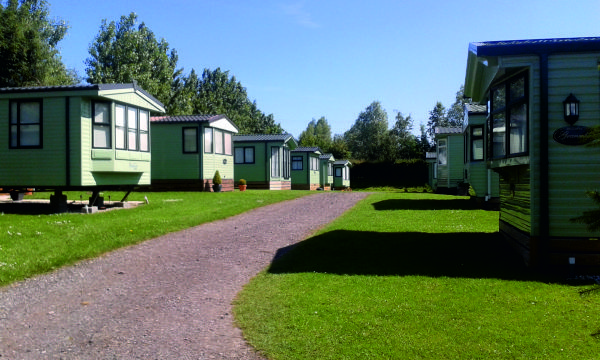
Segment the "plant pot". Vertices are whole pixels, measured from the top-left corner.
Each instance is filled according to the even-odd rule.
[[[247,187],[247,185],[238,185],[240,191],[245,191]]]
[[[213,191],[214,192],[221,192],[222,188],[222,184],[214,184],[212,185]]]

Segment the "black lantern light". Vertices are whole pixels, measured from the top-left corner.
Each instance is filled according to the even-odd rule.
[[[571,125],[572,125],[578,120],[579,116],[579,105],[580,101],[571,93],[563,102],[564,116],[565,121]]]

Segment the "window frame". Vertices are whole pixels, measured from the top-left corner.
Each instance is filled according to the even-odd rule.
[[[529,103],[529,73],[525,70],[517,73],[493,85],[490,89],[490,114],[488,120],[489,137],[488,138],[488,156],[489,160],[510,158],[522,156],[527,156],[529,153],[529,112],[530,108]],[[513,128],[511,124],[511,119],[515,109],[517,109],[522,106],[525,106],[524,121],[525,134],[520,137],[525,142],[524,151],[511,153],[511,135]],[[494,135],[498,132],[494,132],[494,116],[504,115],[504,132],[503,136],[504,144],[504,154],[498,155],[494,153]],[[511,85],[517,82],[523,78],[523,95],[518,97],[512,98],[511,93]],[[504,90],[505,96],[503,106],[496,106],[494,96],[494,92],[500,89]]]
[[[448,161],[447,150],[447,139],[438,139],[437,146],[437,164],[441,166],[446,166]],[[445,156],[443,158],[444,161],[442,163],[442,157],[439,155],[442,153],[442,149]],[[442,144],[443,141],[443,146]]]
[[[9,149],[43,149],[43,99],[39,98],[33,98],[31,99],[17,99],[9,101],[9,119],[8,123],[9,129],[8,134],[9,140],[8,138]],[[39,107],[39,118],[37,123],[29,123],[21,124],[21,103],[38,103]],[[35,125],[39,126],[38,136],[39,144],[37,145],[21,145],[21,126],[28,126],[30,125]],[[16,104],[16,116],[15,123],[12,122],[13,116],[13,104]],[[15,136],[16,142],[13,146],[12,136],[13,134],[13,125],[16,129],[16,132]]]
[[[291,170],[294,171],[302,171],[303,169],[303,163],[304,157],[300,155],[298,156],[291,156]],[[295,163],[297,167],[298,163],[299,164],[299,168],[294,168],[294,167]]]
[[[214,129],[210,127],[205,127],[203,133],[203,152],[206,153],[213,153],[214,149],[213,143],[214,143],[213,137],[214,133]],[[207,140],[207,136],[210,132],[210,135]],[[206,149],[209,148],[209,150]]]
[[[313,171],[318,171],[319,169],[319,160],[318,158],[313,156],[309,156],[310,160],[310,170]]]
[[[235,147],[234,150],[234,164],[254,164],[255,162],[255,147],[253,146],[248,146],[244,147]],[[252,161],[247,161],[247,155],[246,151],[248,150],[252,150]],[[239,157],[235,155],[236,150],[242,150],[242,161],[238,161]]]
[[[105,101],[92,101],[92,148],[97,149],[112,149],[112,106],[111,102]],[[96,146],[96,140],[95,131],[97,128],[104,129],[104,130],[108,129],[107,146]],[[96,122],[96,104],[102,104],[106,106],[106,112],[108,119],[108,123],[100,123]]]
[[[470,161],[484,161],[486,152],[485,151],[485,125],[475,125],[471,126],[470,133],[469,132],[470,137],[469,142],[470,150],[469,148],[470,154]],[[483,148],[482,149],[481,158],[475,158],[474,145],[477,140],[481,140]],[[474,133],[476,129],[481,129],[481,135],[475,135]]]
[[[282,175],[284,179],[289,179],[290,177],[291,166],[290,157],[290,149],[284,146],[283,151],[283,173]]]
[[[198,135],[198,127],[182,127],[182,153],[185,154],[196,154],[199,152]],[[186,145],[188,144],[186,141],[186,130],[194,130],[195,134],[194,137],[194,141],[195,149],[194,151],[190,151],[186,150]]]
[[[224,135],[224,131],[216,128],[213,130],[214,148],[214,152],[215,154],[224,155],[225,153]],[[219,146],[220,144],[220,148],[219,150]]]
[[[232,133],[225,131],[223,131],[223,141],[224,155],[226,155],[233,156],[233,142]]]
[[[150,140],[150,111],[138,108],[138,147],[140,152],[150,152],[151,147]],[[146,114],[146,125],[147,129],[142,129],[142,114]],[[147,149],[142,149],[142,138],[145,137],[146,141]]]
[[[271,171],[271,178],[280,178],[281,176],[280,163],[280,155],[279,146],[272,146],[271,149],[271,159],[270,163]]]
[[[341,167],[336,167],[335,169],[334,176],[337,177],[342,178],[343,174],[343,168]],[[339,175],[338,173],[339,171]]]

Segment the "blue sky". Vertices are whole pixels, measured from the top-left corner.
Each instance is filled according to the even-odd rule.
[[[351,127],[361,111],[374,101],[380,101],[388,114],[390,127],[397,111],[413,117],[417,131],[420,123],[426,124],[429,112],[439,100],[448,108],[454,101],[456,93],[464,81],[468,43],[479,41],[591,36],[600,36],[600,0],[557,1],[553,0],[484,1],[320,0],[175,0],[167,1],[107,0],[90,2],[77,0],[49,0],[51,16],[65,20],[70,24],[70,31],[60,45],[63,61],[84,76],[89,45],[98,33],[102,19],[119,21],[120,16],[133,12],[160,38],[166,39],[179,55],[179,64],[187,75],[193,67],[200,75],[204,68],[228,70],[246,87],[250,98],[267,114],[272,113],[285,130],[298,137],[313,118],[326,117],[334,134],[341,134]]]

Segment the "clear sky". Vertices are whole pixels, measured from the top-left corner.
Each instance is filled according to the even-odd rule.
[[[468,46],[470,42],[565,37],[600,36],[600,0],[559,1],[555,0],[462,1],[404,0],[173,0],[110,0],[92,1],[70,0],[49,0],[51,16],[68,22],[71,30],[60,44],[63,61],[69,67],[77,69],[80,75],[85,75],[85,60],[89,55],[88,48],[98,33],[102,19],[119,21],[120,16],[135,12],[159,39],[163,38],[179,53],[179,64],[187,75],[193,67],[200,75],[204,68],[228,70],[246,89],[250,97],[265,114],[274,114],[276,121],[297,138],[311,120],[325,116],[334,134],[342,134],[352,126],[361,111],[374,101],[380,101],[388,114],[390,127],[397,111],[412,116],[417,131],[420,123],[426,124],[429,112],[439,100],[448,108],[454,101],[456,93],[464,81]]]

